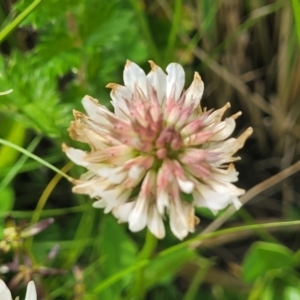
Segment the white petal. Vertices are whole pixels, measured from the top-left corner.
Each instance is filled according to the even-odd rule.
[[[194,202],[196,206],[202,207],[206,207],[213,211],[214,210],[218,211],[223,209],[228,206],[231,202],[231,200],[232,196],[226,193],[219,193],[217,192],[205,185],[201,185],[201,187],[197,189],[201,197],[197,199],[198,198],[194,198]]]
[[[93,98],[87,95],[85,95],[82,100],[82,104],[86,111],[89,116],[93,119],[97,119],[98,115],[97,117],[96,113],[99,108],[99,105],[98,107],[96,99]]]
[[[114,167],[114,165],[108,164],[98,164],[88,163],[84,166],[89,169],[89,171],[81,175],[80,180],[84,180],[84,181],[88,180],[97,175],[104,178],[102,179],[108,179],[110,180],[112,184],[118,184],[122,182],[127,175],[127,172],[123,171],[123,167]]]
[[[107,119],[107,114],[111,114],[111,112],[104,106],[99,104],[97,100],[89,96],[85,96],[82,100],[82,104],[86,111],[89,117],[95,122],[100,125],[102,125],[111,126],[111,122]]]
[[[104,211],[104,213],[108,213],[115,207],[121,204],[124,204],[129,198],[131,194],[132,190],[133,189],[128,189],[125,191],[124,192],[124,188],[120,186],[118,186],[113,189],[106,191],[103,192],[101,196],[106,202],[106,207]]]
[[[127,176],[127,172],[123,171],[123,167],[106,167],[105,165],[102,165],[97,168],[98,169],[90,168],[93,172],[94,170],[96,174],[108,179],[112,184],[118,184],[122,183]]]
[[[74,149],[76,148],[69,147],[64,144],[63,146],[63,150],[66,154],[70,160],[71,160],[77,165],[85,167],[89,164],[85,161],[85,160],[87,152],[86,154],[86,152],[79,149]]]
[[[129,217],[129,228],[132,232],[136,232],[141,230],[144,229],[147,224],[148,218],[148,205],[146,196],[140,193],[137,200],[135,205]]]
[[[232,203],[237,211],[239,209],[242,207],[242,204],[238,198],[239,197],[233,197],[232,199]]]
[[[94,125],[91,127],[83,121],[83,123],[80,119],[88,119],[88,117],[81,114],[79,115],[76,111],[75,115],[77,115],[79,119],[74,120],[71,124],[72,124],[69,130],[71,138],[74,140],[89,144],[92,149],[104,149],[108,147],[109,141],[105,138],[102,135],[97,126],[90,121],[89,122],[89,123]]]
[[[72,190],[75,193],[82,194],[86,194],[93,198],[99,197],[102,198],[101,195],[103,194],[103,190],[106,190],[111,184],[109,181],[99,177],[94,179],[87,181],[80,182],[73,187]]]
[[[193,204],[198,207],[208,207],[208,205],[206,201],[206,198],[205,200],[200,192],[196,189],[194,189],[193,193],[192,191],[193,200],[194,198]]]
[[[37,299],[37,295],[35,285],[33,281],[30,281],[27,286],[26,297],[25,295],[25,300],[35,300]]]
[[[209,141],[221,141],[226,139],[232,134],[234,130],[236,125],[235,120],[231,118],[227,118],[224,122],[225,122],[225,124],[224,128],[219,131],[211,137],[210,136]]]
[[[3,280],[0,279],[0,299],[3,300],[12,300],[11,292],[9,290]]]
[[[119,205],[114,208],[112,212],[115,217],[117,218],[120,223],[128,222],[129,218],[130,215],[136,202],[137,201],[131,201],[133,202],[128,202],[124,204]]]
[[[246,131],[241,134],[237,139],[233,138],[228,139],[226,140],[222,143],[210,143],[209,145],[209,149],[214,151],[217,152],[223,152],[223,154],[218,162],[220,164],[227,162],[231,162],[240,159],[238,158],[231,157],[232,155],[242,148],[247,138],[252,134],[253,130],[250,126]]]
[[[132,93],[133,93],[136,87],[139,87],[147,98],[148,94],[147,87],[147,78],[145,72],[136,64],[130,61],[127,61],[124,71],[123,76],[124,81],[126,88],[127,86]]]
[[[103,199],[99,199],[101,200],[98,200],[94,202],[93,202],[92,206],[95,208],[105,208],[106,206],[106,201]]]
[[[169,207],[169,196],[167,191],[163,189],[158,189],[157,194],[157,207],[159,214],[164,215],[165,209]]]
[[[139,137],[133,137],[130,142],[131,146],[137,149],[141,148],[143,147],[143,143]]]
[[[210,123],[211,121],[220,122],[223,115],[227,109],[231,107],[230,103],[229,102],[227,103],[220,109],[216,110],[209,115],[207,119],[207,122]]]
[[[153,61],[149,61],[151,66],[151,71],[147,76],[148,79],[151,84],[155,90],[157,94],[157,99],[160,104],[163,102],[163,98],[165,97],[166,89],[166,75],[159,66],[156,65]]]
[[[95,175],[95,173],[91,171],[86,171],[88,172],[84,173],[80,176],[80,180],[85,181],[92,179]]]
[[[249,128],[246,129],[237,139],[233,138],[228,139],[222,143],[217,143],[213,146],[210,146],[210,148],[215,150],[219,152],[223,152],[226,154],[232,155],[244,146],[244,144],[248,137],[252,134],[253,130],[250,126]]]
[[[179,179],[181,178],[176,178],[181,191],[183,191],[183,192],[188,194],[192,193],[193,190],[195,185],[194,184],[194,183],[190,181],[186,181]]]
[[[167,118],[167,122],[168,126],[172,126],[176,124],[176,125],[178,124],[178,120],[180,117],[181,114],[182,116],[182,111],[178,109],[179,108],[175,106],[169,114]]]
[[[245,191],[242,189],[238,188],[234,185],[228,182],[224,181],[220,181],[212,179],[206,179],[205,181],[212,189],[218,193],[222,193],[234,196],[238,196],[243,195]]]
[[[135,165],[131,167],[128,173],[128,176],[131,178],[136,180],[141,179],[141,178],[143,175],[145,171],[145,169],[138,165]]]
[[[182,205],[182,209],[186,217],[186,220],[188,227],[189,232],[194,232],[195,226],[195,219],[197,219],[197,223],[199,222],[198,218],[195,218],[195,215],[194,208],[193,204],[189,203],[185,201],[184,201],[180,204]]]
[[[200,105],[200,101],[202,97],[204,89],[204,84],[200,76],[197,72],[195,72],[194,79],[191,85],[188,89],[186,93],[185,101],[185,105],[187,105],[191,103],[192,102],[194,102],[194,108],[199,106]]]
[[[112,104],[114,107],[114,113],[118,116],[124,119],[129,119],[129,110],[126,103],[125,99],[131,102],[132,97],[132,93],[129,89],[128,87],[123,86],[116,84],[109,84],[105,87],[112,88],[110,95],[112,99]]]
[[[185,81],[185,73],[183,68],[180,64],[174,63],[172,63],[168,65],[166,69],[168,74],[166,78],[167,83],[166,92],[166,98],[168,99],[173,91],[174,88],[175,96],[175,103],[179,99],[183,89]]]
[[[230,164],[227,170],[225,170],[217,168],[213,168],[213,177],[217,180],[225,181],[230,182],[235,182],[238,180],[238,176],[239,172],[237,172],[233,164]]]
[[[158,213],[157,209],[153,204],[150,208],[149,206],[148,219],[148,227],[151,233],[155,236],[160,239],[164,238],[165,234],[165,229],[164,224],[162,218],[162,216]]]
[[[5,274],[9,272],[10,272],[10,268],[8,266],[4,265],[0,266],[0,272],[1,274]],[[0,286],[0,290],[1,292],[1,288]]]
[[[170,222],[170,226],[171,230],[176,237],[181,240],[185,237],[186,237],[189,231],[187,220],[181,205],[170,203],[169,210]],[[176,206],[181,206],[179,207]]]
[[[95,163],[97,164],[102,162],[109,163],[113,165],[122,165],[129,160],[135,157],[135,155],[134,150],[126,145],[122,144],[124,145],[121,145],[110,147],[106,149],[101,149],[88,153],[87,152],[86,161],[90,163]]]

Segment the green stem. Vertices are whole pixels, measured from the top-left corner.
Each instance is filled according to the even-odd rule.
[[[66,208],[52,209],[48,209],[41,212],[40,216],[43,217],[49,217],[60,216],[68,214],[77,213],[81,213],[85,211],[90,204],[83,204],[85,205],[80,205]],[[0,218],[4,218],[5,216],[9,214],[11,216],[15,219],[22,219],[26,218],[29,219],[33,215],[34,211],[20,211],[13,210],[9,211],[0,211]]]
[[[136,12],[137,18],[139,22],[141,30],[147,43],[147,45],[149,49],[149,53],[153,60],[159,64],[161,62],[159,54],[156,46],[152,36],[151,30],[150,30],[147,18],[145,15],[142,3],[141,1],[131,0],[130,0],[131,4]]]
[[[254,224],[236,227],[228,228],[212,232],[201,234],[195,237],[175,245],[165,250],[161,251],[158,255],[159,256],[166,256],[179,250],[186,247],[192,247],[193,249],[193,243],[216,237],[227,234],[244,231],[247,230],[257,230],[261,229],[279,227],[292,226],[296,226],[296,225],[300,226],[300,222],[299,220],[297,221],[292,221],[276,222],[261,224]]]
[[[146,236],[145,243],[138,256],[138,259],[141,260],[149,258],[153,252],[156,247],[157,243],[157,240],[155,236],[148,230],[147,231]]]
[[[174,52],[176,42],[176,38],[178,34],[179,29],[181,20],[181,14],[182,0],[176,0],[175,3],[174,8],[174,12],[171,25],[172,24],[170,32],[168,39],[167,50],[166,48],[164,59],[164,63],[166,64],[171,60],[172,62],[174,55],[175,50]]]
[[[0,92],[0,96],[6,95],[11,93],[12,91],[13,93],[13,89],[10,89],[2,92]]]
[[[22,12],[10,23],[0,32],[0,43],[19,25],[36,7],[40,4],[42,0],[36,0],[33,2]]]
[[[157,257],[164,257],[182,249],[183,248],[190,247],[192,243],[205,240],[211,238],[235,232],[239,232],[247,230],[255,230],[265,228],[281,227],[290,226],[300,226],[300,221],[288,221],[284,222],[278,222],[262,224],[256,224],[230,228],[204,234],[188,240],[164,250],[157,254]],[[107,288],[121,279],[127,276],[134,271],[141,268],[146,268],[151,261],[150,259],[141,259],[141,260],[127,268],[123,269],[107,278],[102,281],[92,293],[94,295]],[[133,298],[127,297],[128,300]],[[142,253],[145,246],[144,247],[140,253]]]
[[[208,270],[209,270],[213,263],[211,261],[202,259],[201,260],[199,259],[196,263],[198,269],[193,277],[193,278],[190,285],[189,286],[187,291],[184,296],[183,300],[191,300],[196,299],[197,295],[197,291],[198,291],[201,285],[201,284],[205,278],[205,276]]]
[[[145,293],[146,292],[145,285],[145,266],[142,267],[138,269],[136,281],[131,292],[129,294],[129,299],[135,299],[140,300],[144,299]],[[157,240],[155,236],[148,230],[147,231],[145,241],[143,247],[138,255],[138,261],[143,261],[148,260],[151,256],[157,244]]]
[[[13,167],[10,168],[10,171],[9,171],[1,182],[0,185],[0,194],[2,191],[12,180],[26,161],[28,157],[27,155],[23,155],[23,156],[19,158],[19,160],[15,163]],[[27,149],[27,151],[31,153],[36,147],[40,141],[41,140],[41,136],[38,136],[34,138],[34,139],[30,144]]]
[[[91,295],[96,295],[100,293],[102,291],[106,289],[116,282],[122,278],[126,276],[137,269],[138,269],[142,268],[148,264],[148,260],[144,260],[137,263],[114,274],[102,282],[91,292]]]
[[[47,167],[57,173],[64,177],[68,180],[72,182],[72,178],[64,173],[60,170],[49,163],[41,158],[33,154],[27,150],[17,145],[5,140],[0,138],[0,144],[2,144],[10,147],[20,152],[33,159]]]
[[[300,48],[300,6],[299,1],[295,0],[291,0],[292,4],[293,11],[295,22],[295,27],[298,40],[299,46]]]

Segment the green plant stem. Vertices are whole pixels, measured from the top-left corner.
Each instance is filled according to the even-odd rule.
[[[2,144],[10,147],[18,151],[35,160],[45,166],[57,173],[64,177],[68,180],[72,182],[72,178],[64,173],[60,170],[46,161],[39,157],[33,154],[27,150],[17,145],[5,140],[0,138],[0,144]]]
[[[26,161],[28,157],[27,155],[23,155],[23,156],[19,158],[17,162],[15,163],[13,167],[11,167],[9,171],[1,182],[0,185],[0,194],[2,191],[12,180]],[[34,150],[38,144],[40,142],[41,138],[40,136],[36,136],[30,144],[27,149],[28,152],[30,152]]]
[[[157,240],[155,236],[148,230],[147,231],[146,236],[145,243],[143,246],[143,247],[138,255],[138,259],[141,260],[149,258],[155,249],[157,244]]]
[[[266,230],[262,229],[257,229],[259,230],[255,230],[257,235],[258,236],[263,240],[270,242],[277,243],[278,243],[278,241],[271,233]],[[251,224],[255,223],[255,218],[252,217],[250,213],[249,213],[244,209],[242,209],[237,212],[238,217],[239,215],[245,223],[246,224]]]
[[[168,60],[169,61],[173,59],[175,50],[174,50],[176,42],[176,37],[177,37],[181,19],[182,0],[175,0],[174,11],[172,21],[172,25],[168,39],[167,49],[166,50],[164,59],[164,63],[167,64]]]
[[[0,43],[19,25],[36,7],[40,4],[42,0],[35,0],[22,12],[10,23],[0,32]]]
[[[132,272],[138,269],[143,268],[148,264],[148,260],[142,260],[133,265],[132,265],[129,267],[120,271],[120,272],[114,274],[105,280],[93,290],[92,295],[97,294],[104,290],[122,278],[126,276]]]
[[[146,292],[145,287],[145,266],[142,267],[138,269],[136,281],[133,287],[132,291],[130,291],[129,295],[129,299],[133,299],[140,300],[144,299],[145,293]],[[151,256],[156,247],[157,243],[157,240],[155,236],[148,230],[147,231],[145,241],[143,247],[138,255],[138,262],[148,260]]]
[[[296,32],[298,40],[299,48],[300,46],[300,4],[298,0],[291,0],[292,4],[293,11],[295,22]]]
[[[14,89],[10,89],[2,92],[0,92],[0,96],[9,94],[14,91],[12,90]]]
[[[196,299],[197,293],[204,279],[207,272],[212,265],[213,264],[211,261],[202,259],[198,261],[197,260],[198,269],[195,274],[190,285],[189,286],[187,291],[184,296],[183,300],[191,300]]]
[[[223,235],[248,230],[256,230],[268,228],[279,227],[288,226],[299,225],[300,227],[300,221],[287,221],[285,222],[277,222],[261,224],[254,224],[236,227],[228,228],[212,232],[202,234],[181,243],[173,246],[159,253],[158,255],[164,256],[179,250],[185,247],[189,247],[194,248],[192,244],[196,242],[201,241]]]
[[[141,27],[141,30],[144,36],[146,41],[149,48],[150,55],[154,61],[158,63],[160,65],[161,61],[157,48],[153,39],[152,34],[149,27],[148,21],[144,13],[142,3],[141,1],[131,0],[130,0],[131,4],[135,11],[139,22]]]
[[[264,224],[256,224],[230,228],[225,229],[196,236],[196,237],[180,243],[165,250],[157,254],[157,256],[163,257],[180,250],[186,247],[191,247],[191,244],[197,241],[201,241],[226,234],[248,230],[255,230],[265,228],[279,227],[300,225],[300,221],[289,221],[285,222],[276,222]],[[128,276],[134,271],[138,269],[142,269],[146,268],[151,261],[150,259],[139,259],[137,263],[125,269],[123,269],[104,280],[97,287],[91,294],[96,294],[122,279],[124,277]],[[144,252],[146,242],[144,246],[140,253]]]
[[[56,174],[52,179],[44,190],[37,203],[36,208],[32,216],[31,220],[31,224],[34,224],[38,222],[40,218],[41,212],[42,212],[49,197],[53,190],[61,179],[61,175],[60,174]],[[62,168],[61,171],[66,172],[70,169],[73,164],[70,162]]]
[[[50,217],[66,215],[66,214],[79,213],[86,211],[87,207],[91,204],[88,203],[87,204],[70,207],[65,208],[53,209],[48,209],[41,212],[40,215],[42,217]],[[14,210],[10,211],[0,211],[0,218],[4,218],[7,214],[11,216],[15,219],[20,219],[29,218],[33,215],[34,211],[19,211]]]

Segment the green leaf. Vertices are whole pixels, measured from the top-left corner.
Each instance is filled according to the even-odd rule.
[[[298,249],[295,253],[293,257],[294,263],[295,266],[299,267],[300,263],[300,249]]]
[[[4,187],[0,193],[0,211],[3,212],[7,212],[11,210],[13,206],[15,197],[14,195],[14,191],[12,188],[8,187],[5,188]]]
[[[150,265],[146,267],[145,274],[145,282],[148,289],[156,285],[160,284],[164,284],[170,281],[180,268],[188,262],[192,261],[197,259],[197,255],[192,249],[188,248],[184,248],[177,251],[169,253],[166,255],[156,257],[152,260]]]
[[[253,289],[250,293],[248,298],[246,299],[251,300],[272,300],[274,299],[273,296],[274,293],[272,284],[266,283],[262,281],[261,281],[256,284]]]
[[[18,25],[32,13],[41,2],[41,0],[35,0],[25,9],[13,20],[5,26],[6,27],[2,29],[0,33],[0,43],[2,43],[5,39],[12,31],[16,29]]]
[[[61,131],[59,127],[64,124],[64,130],[67,123],[72,117],[71,113],[67,114],[65,114],[67,106],[71,112],[70,104],[66,103],[60,103],[57,91],[57,78],[50,73],[48,69],[36,64],[34,56],[30,53],[22,54],[17,51],[12,53],[10,60],[6,60],[0,56],[0,84],[4,89],[8,87],[13,89],[12,93],[2,96],[0,100],[0,109],[3,113],[24,126],[32,128],[49,136],[53,137],[57,137],[61,135]]]
[[[249,282],[253,282],[259,277],[264,276],[268,271],[278,269],[285,269],[292,268],[293,264],[293,252],[287,248],[281,245],[277,244],[262,242],[258,242],[253,245],[250,249],[245,258],[243,264],[243,277],[245,281]]]
[[[48,0],[46,1],[39,1],[41,2],[37,10],[30,14],[22,23],[22,25],[30,25],[35,27],[33,28],[43,28],[45,31],[45,26],[51,22],[57,24],[57,22],[60,18],[65,17],[66,13],[70,11],[74,7],[79,6],[78,2],[70,0],[66,0],[62,1],[58,0]],[[32,3],[32,0],[23,0],[21,1],[17,1],[14,5],[14,9],[21,14],[26,8],[28,6]]]
[[[124,227],[117,223],[117,221],[110,215],[105,215],[102,222],[101,227],[101,232],[100,251],[99,255],[103,258],[103,262],[101,266],[101,272],[104,279],[105,279],[112,275],[117,273],[121,270],[135,263],[137,254],[137,249],[135,245],[131,240],[124,230]],[[113,284],[100,294],[105,300],[108,296],[113,297],[110,299],[115,299],[116,295],[120,294],[121,290],[124,288],[124,284],[129,280],[128,276],[125,276],[122,280],[115,284]]]
[[[300,300],[300,291],[299,287],[289,286],[284,289],[284,297],[281,299],[288,300]]]
[[[7,212],[7,214],[12,209],[14,202],[15,198],[14,191],[13,189],[9,187],[4,187],[0,192],[0,210],[2,213]],[[3,231],[5,226],[4,222],[4,218],[1,218],[0,225],[0,241],[3,237]]]
[[[0,136],[5,136],[5,139],[20,146],[22,146],[24,141],[25,136],[25,132],[24,128],[21,124],[14,122],[13,122],[5,117],[4,116],[0,122],[1,127],[3,125],[5,126],[0,128]],[[18,151],[12,150],[10,147],[6,146],[0,146],[0,168],[7,167],[11,167],[14,163],[16,159],[19,155]]]

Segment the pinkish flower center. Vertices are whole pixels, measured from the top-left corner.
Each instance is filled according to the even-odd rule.
[[[157,148],[156,155],[159,159],[164,159],[167,155],[172,153],[172,152],[180,149],[182,145],[182,138],[179,132],[176,131],[173,126],[169,126],[171,127],[164,128],[160,133],[157,139],[155,144]]]

